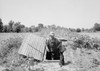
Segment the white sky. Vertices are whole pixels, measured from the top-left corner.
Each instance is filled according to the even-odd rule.
[[[0,0],[0,17],[2,20],[4,24],[6,24],[11,20],[16,21],[14,22],[20,21],[22,25],[23,24],[29,27],[29,26],[33,25],[37,25],[39,23],[43,23],[45,25],[50,25],[55,24],[61,26],[63,26],[69,28],[91,28],[96,22],[100,23],[100,0]]]

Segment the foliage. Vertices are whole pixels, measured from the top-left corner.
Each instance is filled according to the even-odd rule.
[[[11,20],[8,24],[9,28],[8,30],[9,32],[13,32],[13,29],[14,21]]]
[[[3,30],[3,23],[1,18],[0,20],[0,32],[4,31]]]
[[[3,32],[8,32],[8,25],[4,25],[3,28]]]
[[[3,40],[0,44],[2,48],[0,48],[0,65],[4,65],[8,66],[12,65],[12,61],[18,59],[19,58],[19,54],[18,56],[17,51],[20,46],[22,42],[22,38],[17,36],[13,36],[15,37],[12,37],[6,40]]]
[[[94,31],[100,31],[100,24],[99,23],[95,23],[93,27]]]
[[[39,23],[38,26],[39,28],[43,28],[45,26],[41,23]]]
[[[81,32],[81,30],[82,29],[78,28],[77,27],[76,32]]]
[[[9,21],[8,25],[4,25],[3,27],[3,24],[2,19],[0,19],[0,32],[18,32],[16,33],[23,32],[39,32],[43,29],[46,28],[56,30],[60,30],[58,29],[63,30],[65,30],[73,32],[93,32],[100,31],[100,24],[99,23],[95,23],[93,27],[88,29],[82,28],[75,28],[77,29],[73,28],[67,28],[59,26],[54,25],[56,24],[46,26],[46,27],[42,24],[44,23],[39,23],[38,26],[34,26],[34,25],[30,27],[24,27],[26,26],[20,23],[22,22],[15,22],[11,20]]]
[[[74,48],[80,48],[93,49],[99,50],[100,48],[100,41],[99,40],[95,38],[91,38],[88,36],[80,36],[79,38],[74,40]]]
[[[46,29],[42,29],[39,33],[36,33],[40,35],[40,36],[47,37],[48,33],[51,31],[55,32],[56,35],[67,39],[68,40],[67,43],[64,43],[65,46],[63,47],[69,48],[67,47],[71,46],[70,49],[73,48],[77,50],[72,50],[75,55],[74,57],[72,54],[72,58],[70,54],[70,59],[68,60],[72,60],[74,63],[74,58],[75,60],[76,65],[79,65],[79,67],[83,66],[88,68],[89,67],[95,66],[100,64],[99,63],[99,62],[96,58],[96,57],[93,56],[93,58],[90,57],[93,55],[90,55],[90,52],[86,52],[82,49],[86,49],[86,51],[91,50],[98,50],[99,52],[99,46],[100,48],[99,44],[100,46],[100,41],[96,38],[91,38],[88,36],[84,36],[74,33],[70,32],[66,32],[66,30],[65,29],[61,30],[62,28],[60,30],[56,29],[55,31],[55,29],[51,29],[45,28]],[[17,53],[18,49],[20,46],[23,39],[20,37],[15,35],[15,36],[12,37],[4,41],[2,41],[1,46],[2,44],[2,49],[0,51],[0,64],[2,65],[6,65],[6,67],[13,66],[13,68],[17,70],[17,68],[23,66],[21,65],[25,64],[26,61],[24,60],[25,59],[20,57],[22,56]],[[72,51],[68,49],[66,50],[69,51],[65,53],[69,53]],[[85,66],[85,65],[88,61],[88,64]],[[78,51],[79,48],[79,53]],[[94,57],[95,59],[93,59]],[[80,54],[77,54],[78,53]]]
[[[13,27],[13,31],[19,33],[21,31],[21,27],[20,24],[21,26],[20,22],[16,22]]]

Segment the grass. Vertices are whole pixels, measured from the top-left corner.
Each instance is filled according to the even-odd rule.
[[[100,32],[86,33],[87,32],[83,33],[85,32],[81,33],[78,33],[82,35],[87,35],[94,38],[99,38],[100,40]]]
[[[83,71],[84,71],[84,69],[88,71],[90,69],[92,68],[90,67],[98,69],[97,67],[99,66],[100,62],[100,51],[98,50],[92,49],[88,49],[84,48],[83,44],[84,43],[79,43],[82,41],[86,42],[89,41],[89,43],[94,43],[94,42],[98,44],[100,44],[98,40],[97,42],[98,39],[91,39],[90,37],[90,40],[88,36],[80,36],[79,34],[75,33],[68,32],[61,30],[53,30],[57,36],[58,37],[66,38],[68,41],[68,42],[63,44],[64,46],[64,48],[65,46],[67,50],[65,52],[65,58],[66,56],[65,60],[66,62],[69,61],[71,62],[71,64],[80,68],[83,68]],[[0,33],[0,65],[7,67],[11,66],[12,65],[17,68],[18,67],[22,64],[20,63],[24,63],[20,56],[17,52],[22,42],[22,41],[26,35],[28,35],[31,33]],[[48,37],[48,35],[50,31],[51,30],[46,30],[48,31],[44,31],[37,33],[34,34],[44,37]],[[88,33],[89,35],[93,35],[94,37],[94,34],[99,37],[99,35],[100,33]],[[80,42],[75,43],[77,42],[74,42],[76,40]],[[83,35],[83,33],[79,33],[81,34]],[[84,33],[86,35],[88,34],[86,32],[86,34]],[[79,48],[82,46],[83,48]],[[81,41],[78,40],[80,39]],[[77,46],[75,45],[79,45]]]
[[[22,33],[18,34],[14,33],[0,33],[0,65],[6,67],[10,67],[12,64],[13,66],[16,65],[20,64],[19,61],[22,61],[17,59],[20,57],[17,52],[22,42],[22,41],[24,38],[26,34],[27,33]],[[13,63],[11,62],[16,61],[18,62],[14,63],[14,65],[13,64]]]

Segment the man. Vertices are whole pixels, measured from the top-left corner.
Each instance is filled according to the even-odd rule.
[[[54,33],[52,32],[51,31],[49,37],[46,41],[47,48],[46,59],[49,60],[59,60],[60,58],[60,65],[64,65],[64,58],[62,48],[62,42],[56,38]]]

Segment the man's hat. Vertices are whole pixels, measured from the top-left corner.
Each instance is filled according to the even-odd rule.
[[[50,35],[51,36],[55,36],[54,32],[50,32],[49,36]]]

